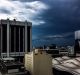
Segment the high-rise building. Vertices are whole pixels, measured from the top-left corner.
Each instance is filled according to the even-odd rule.
[[[3,57],[16,57],[20,58],[18,57],[22,58],[20,57],[24,56],[25,52],[30,52],[30,51],[32,47],[32,23],[30,22],[24,21],[26,22],[18,21],[14,20],[16,19],[12,20],[6,19],[8,20],[0,20],[0,51],[1,55],[0,56]]]
[[[80,30],[76,31],[75,32],[75,51],[76,53],[80,53]]]

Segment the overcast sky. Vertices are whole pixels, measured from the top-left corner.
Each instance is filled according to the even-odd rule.
[[[32,35],[33,45],[38,45],[51,44],[53,43],[59,45],[73,45],[74,43],[74,33],[75,31],[80,29],[80,0],[0,0],[0,19],[5,19],[10,18],[11,20],[15,18],[18,20],[23,21],[27,20],[32,22]]]

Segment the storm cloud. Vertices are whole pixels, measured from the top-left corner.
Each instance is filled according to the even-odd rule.
[[[46,22],[44,26],[44,24],[40,26],[34,27],[33,32],[34,34],[38,34],[37,36],[35,37],[38,38],[41,36],[43,37],[43,39],[41,38],[43,41],[44,37],[48,38],[47,37],[49,38],[47,42],[48,44],[48,42],[53,43],[55,43],[59,45],[59,44],[66,45],[74,45],[74,41],[75,41],[74,37],[74,33],[76,30],[80,30],[80,1],[78,0],[48,0],[44,2],[50,6],[50,9],[47,10],[45,14],[44,13],[42,18],[46,21],[44,22]],[[46,44],[46,42],[43,43]],[[38,33],[40,33],[39,35]]]
[[[74,45],[74,33],[76,30],[80,30],[80,0],[1,0],[0,9],[1,7],[0,12],[0,18],[2,18],[7,19],[5,18],[10,17],[10,19],[16,18],[18,20],[22,20],[20,21],[26,20],[31,21],[33,25],[32,28],[32,35],[33,45],[43,45],[47,43],[48,44],[49,44],[53,43],[59,45],[57,44],[62,45]]]

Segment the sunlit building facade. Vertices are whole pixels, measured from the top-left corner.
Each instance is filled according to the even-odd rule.
[[[80,30],[76,31],[75,32],[75,51],[76,53],[80,53]]]

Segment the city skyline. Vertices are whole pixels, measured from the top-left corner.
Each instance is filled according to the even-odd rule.
[[[80,30],[80,12],[79,7],[80,9],[80,1],[78,0],[1,0],[0,9],[0,19],[8,19],[6,18],[14,19],[22,21],[26,20],[31,21],[33,25],[32,28],[32,35],[33,45],[41,45],[55,43],[53,44],[66,45],[74,45],[74,33],[76,30]]]

